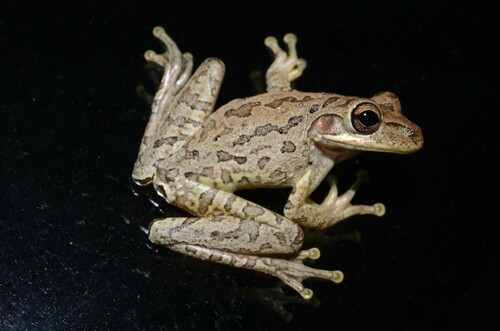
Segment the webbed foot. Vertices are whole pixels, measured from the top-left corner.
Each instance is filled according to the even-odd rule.
[[[362,184],[367,182],[369,179],[369,174],[365,171],[358,171],[356,180],[344,194],[338,196],[337,183],[336,179],[332,176],[327,176],[326,179],[330,186],[330,190],[327,196],[319,207],[324,210],[334,210],[335,218],[336,218],[335,223],[355,215],[370,214],[380,217],[384,215],[386,210],[384,205],[381,203],[376,203],[372,205],[353,205],[350,203],[356,192]]]
[[[336,179],[332,176],[327,176],[326,179],[330,187],[329,192],[321,204],[317,204],[310,199],[306,199],[302,204],[292,208],[285,209],[287,217],[306,227],[317,229],[326,229],[343,220],[355,215],[371,214],[377,216],[383,216],[385,213],[385,206],[381,203],[376,203],[372,205],[352,205],[351,201],[359,187],[369,179],[368,174],[364,171],[357,172],[357,179],[345,193],[339,196],[338,192]],[[307,176],[301,180],[306,184],[308,180]]]

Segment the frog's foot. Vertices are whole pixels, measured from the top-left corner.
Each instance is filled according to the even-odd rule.
[[[359,187],[368,180],[368,174],[364,171],[358,171],[355,183],[343,194],[338,197],[338,192],[336,180],[333,176],[328,176],[326,179],[330,186],[330,191],[322,203],[318,205],[309,199],[301,206],[294,211],[294,215],[289,217],[298,221],[301,225],[317,229],[326,229],[343,220],[355,215],[371,214],[377,216],[383,216],[385,213],[385,206],[381,203],[376,203],[373,205],[352,205],[351,201]]]
[[[267,71],[266,76],[267,89],[269,92],[274,91],[291,91],[291,82],[301,76],[307,64],[304,59],[298,58],[296,48],[297,37],[293,33],[289,33],[284,36],[284,41],[287,45],[288,49],[288,54],[280,47],[276,38],[271,36],[267,37],[264,42],[267,47],[274,53],[274,60],[273,62]]]
[[[155,99],[159,99],[169,92],[173,94],[177,93],[185,84],[191,75],[193,64],[192,55],[189,53],[181,53],[176,44],[165,31],[162,27],[157,26],[153,30],[153,35],[163,43],[166,49],[165,53],[158,54],[152,50],[149,50],[145,52],[144,56],[146,60],[153,62],[162,67],[164,71],[159,90]]]
[[[310,259],[315,260],[319,258],[321,254],[319,249],[315,247],[312,248],[304,250],[302,250],[292,259],[294,260],[301,261],[305,259]]]
[[[321,278],[338,283],[342,282],[344,276],[340,270],[332,271],[312,268],[307,266],[302,263],[302,259],[319,257],[319,252],[316,248],[300,252],[295,259],[289,261],[284,259],[269,257],[265,257],[250,255],[245,255],[208,248],[202,246],[186,244],[176,244],[170,247],[170,248],[181,253],[204,260],[215,262],[231,266],[254,270],[266,273],[277,277],[300,294],[305,299],[311,299],[313,295],[313,290],[303,287],[302,280],[309,278]],[[312,257],[307,256],[312,255]]]

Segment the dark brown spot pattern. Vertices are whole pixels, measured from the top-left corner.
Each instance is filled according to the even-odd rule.
[[[207,213],[209,206],[211,206],[215,197],[216,193],[216,191],[212,189],[209,189],[204,192],[200,195],[199,202],[199,207],[198,209],[200,213],[200,215],[204,215]]]
[[[186,150],[185,154],[184,159],[197,159],[199,156],[199,152],[198,150],[194,150],[190,151],[191,150]]]
[[[165,138],[156,140],[154,143],[153,147],[156,148],[157,148],[165,144],[172,145],[173,145],[177,142],[178,138],[176,137],[167,137]]]
[[[273,101],[273,102],[264,105],[266,106],[275,109],[279,107],[284,103],[286,102],[299,103],[306,102],[311,100],[313,99],[309,96],[305,96],[302,100],[299,100],[294,97],[288,96],[290,97],[286,97],[279,99]]]
[[[247,158],[242,156],[238,156],[232,155],[227,152],[220,150],[221,151],[217,151],[218,162],[224,162],[228,161],[233,160],[239,164],[243,164],[247,162]]]
[[[281,232],[275,231],[273,231],[273,235],[277,238],[278,242],[282,245],[286,245],[287,244],[287,240],[285,235]]]
[[[242,145],[249,141],[250,141],[251,137],[247,135],[243,134],[241,135],[240,135],[238,139],[234,142],[233,141],[233,146],[236,145]]]
[[[296,149],[296,147],[294,143],[290,141],[285,141],[284,140],[283,145],[280,150],[283,153],[293,153]]]
[[[264,169],[264,168],[269,161],[270,161],[270,157],[265,156],[261,158],[260,158],[257,163],[257,165],[260,170]]]
[[[235,156],[234,159],[238,164],[242,164],[246,163],[247,159],[246,157],[241,157]]]
[[[268,134],[273,131],[277,131],[279,127],[277,125],[267,124],[265,125],[256,127],[253,136],[264,136]]]
[[[311,112],[311,114],[316,112],[320,109],[320,105],[319,104],[316,104],[312,105],[309,111],[310,114]]]
[[[334,96],[329,98],[324,102],[322,107],[325,107],[332,103],[333,103],[339,100],[340,98],[341,97]]]
[[[299,246],[303,243],[304,239],[304,235],[303,231],[299,228],[299,230],[296,237],[294,239],[292,243],[295,246]]]
[[[161,170],[163,169],[158,169],[158,175],[167,182],[172,182],[176,180],[176,179],[179,175],[179,170],[175,168],[171,168],[173,169]]]
[[[236,200],[236,196],[235,195],[231,195],[226,201],[224,207],[225,210],[229,212],[230,211],[232,210],[232,206]]]
[[[347,99],[344,103],[339,105],[339,107],[345,107],[349,105],[352,101],[356,100],[356,98],[347,98]]]
[[[281,134],[287,134],[289,130],[293,127],[297,126],[299,123],[303,121],[303,116],[294,116],[289,119],[287,124],[281,127],[276,125],[268,124],[261,126],[256,127],[253,134],[251,136],[245,135],[241,135],[237,140],[233,142],[233,146],[238,145],[242,145],[251,140],[251,138],[258,136],[265,136],[274,131],[275,131]]]
[[[209,259],[214,262],[218,262],[222,260],[223,258],[223,254],[222,252],[212,251],[211,255],[210,255]]]
[[[237,116],[235,117],[243,118],[251,116],[251,111],[254,107],[262,105],[261,104],[261,103],[257,101],[258,102],[251,102],[243,105],[235,109],[230,109],[225,112],[224,115],[226,117]]]
[[[276,169],[268,176],[272,179],[283,176],[286,177],[286,173],[280,170],[281,169]]]
[[[250,179],[249,181],[248,177],[244,176],[238,181],[239,186],[240,185],[246,185],[250,183]]]
[[[212,107],[211,103],[206,101],[201,101],[202,99],[199,93],[193,93],[193,91],[191,88],[187,87],[187,88],[183,90],[182,94],[178,99],[181,103],[186,104],[190,109],[199,111],[206,112]]]
[[[269,243],[265,243],[263,244],[259,247],[260,251],[264,251],[268,249],[271,249],[272,247],[273,246]]]
[[[200,122],[190,118],[189,117],[186,121],[187,124],[191,124],[193,127],[197,127],[201,126],[202,122],[201,124]]]
[[[223,241],[229,239],[236,239],[241,238],[248,235],[250,242],[254,242],[258,239],[259,235],[259,224],[256,222],[244,220],[240,220],[238,226],[235,230],[227,231],[216,230],[210,233],[211,237],[219,241]]]
[[[228,161],[232,159],[232,155],[224,151],[221,150],[217,152],[218,162],[223,162]]]

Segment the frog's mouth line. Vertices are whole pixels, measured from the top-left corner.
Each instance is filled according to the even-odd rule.
[[[403,154],[407,154],[407,152],[394,148],[377,144],[373,146],[360,146],[359,141],[353,140],[339,141],[339,136],[335,136],[323,135],[317,142],[320,146],[321,149],[325,149],[335,154],[342,154],[340,153],[352,154],[350,153],[357,154],[363,152],[381,152]]]

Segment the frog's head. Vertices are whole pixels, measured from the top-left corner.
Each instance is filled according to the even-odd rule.
[[[390,92],[382,92],[368,99],[362,98],[353,98],[324,105],[313,122],[309,131],[309,135],[319,149],[335,161],[339,162],[363,151],[373,151],[406,154],[418,151],[423,145],[423,136],[420,128],[402,115],[400,102],[396,95]]]

